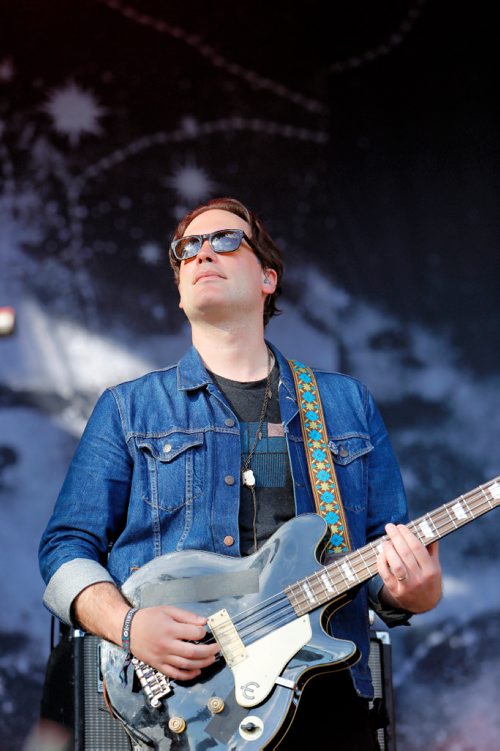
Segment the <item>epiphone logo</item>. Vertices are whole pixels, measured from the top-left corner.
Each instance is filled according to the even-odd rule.
[[[255,697],[255,690],[261,686],[256,682],[251,681],[241,686],[241,690],[244,697],[248,700],[253,700]]]

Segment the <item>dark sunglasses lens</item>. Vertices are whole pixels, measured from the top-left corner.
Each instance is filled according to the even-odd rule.
[[[193,236],[188,236],[190,237],[183,238],[179,241],[175,248],[175,253],[176,257],[180,260],[191,258],[199,252],[201,245],[200,238]]]
[[[221,230],[223,231],[218,231],[212,234],[211,243],[213,250],[220,253],[235,251],[241,243],[243,235],[243,231],[239,230]]]

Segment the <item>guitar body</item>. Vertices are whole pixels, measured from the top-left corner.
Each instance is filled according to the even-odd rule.
[[[156,709],[150,705],[135,677],[132,664],[126,670],[127,682],[123,680],[124,653],[120,648],[102,641],[101,654],[102,670],[111,704],[127,725],[149,740],[152,748],[197,751],[212,749],[246,751],[278,747],[288,731],[305,683],[318,672],[343,669],[358,659],[356,647],[352,642],[329,637],[322,628],[326,610],[319,608],[308,614],[280,620],[280,611],[269,617],[269,606],[288,586],[322,568],[315,555],[325,535],[325,523],[318,515],[300,515],[282,526],[257,553],[244,558],[234,558],[201,551],[186,551],[164,555],[151,561],[132,575],[123,586],[122,592],[134,606],[175,605],[207,617],[224,609],[235,624],[238,615],[248,611],[252,613],[251,646],[234,656],[235,664],[230,667],[222,657],[194,682],[172,682],[172,691]],[[171,718],[181,718],[186,725],[181,733],[169,728]],[[352,590],[350,595],[335,599],[328,610],[337,609],[353,596]],[[222,700],[223,709],[215,713],[208,703],[215,698]]]

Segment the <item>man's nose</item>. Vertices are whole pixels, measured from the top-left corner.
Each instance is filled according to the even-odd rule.
[[[212,248],[207,237],[203,242],[200,250],[197,255],[197,259],[199,263],[203,262],[205,260],[212,261],[216,255]]]

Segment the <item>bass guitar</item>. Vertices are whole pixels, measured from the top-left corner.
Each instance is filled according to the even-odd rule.
[[[306,513],[287,522],[256,553],[242,559],[206,552],[190,550],[157,557],[134,573],[123,586],[122,593],[136,608],[172,604],[208,618],[208,639],[217,639],[222,657],[193,682],[173,681],[134,658],[128,666],[122,649],[105,641],[101,641],[101,667],[111,707],[132,734],[153,749],[253,751],[278,748],[287,734],[305,684],[318,672],[343,669],[359,659],[355,643],[329,636],[322,626],[328,616],[354,597],[358,587],[378,572],[376,559],[385,536],[323,566],[318,560],[327,528],[322,517]],[[500,501],[500,476],[409,523],[408,527],[426,546],[496,507]]]

